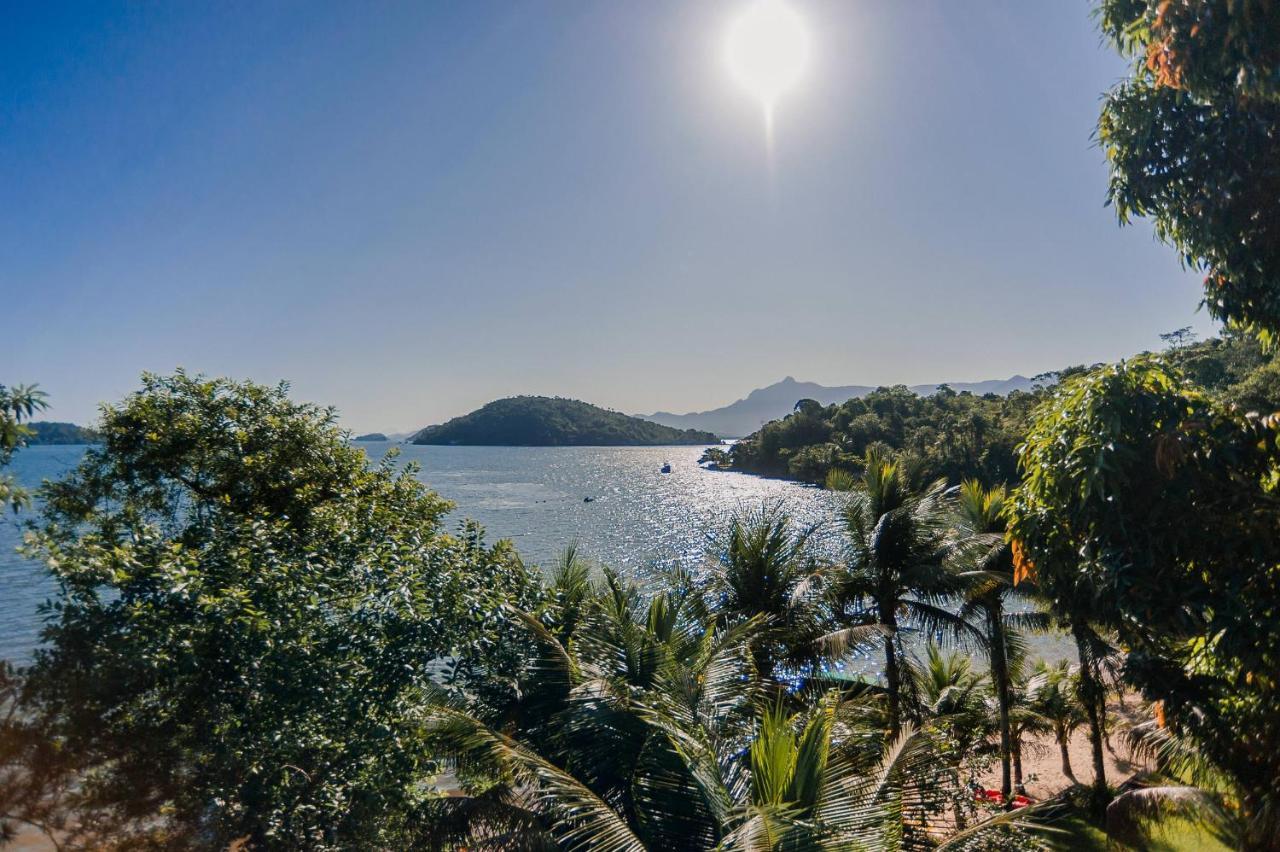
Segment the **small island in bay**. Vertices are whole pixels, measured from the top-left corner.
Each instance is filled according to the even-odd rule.
[[[389,440],[386,434],[378,432],[374,432],[356,436],[353,440],[357,442],[384,442]]]
[[[31,433],[25,439],[25,443],[30,446],[45,445],[77,445],[95,443],[100,439],[96,431],[68,422],[35,421],[25,425]]]
[[[529,446],[645,446],[718,444],[720,439],[713,433],[691,429],[677,429],[575,400],[557,397],[519,396],[494,401],[473,412],[421,430],[412,437],[411,443],[423,445]]]

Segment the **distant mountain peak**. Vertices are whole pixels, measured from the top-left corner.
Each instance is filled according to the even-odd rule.
[[[725,437],[740,437],[754,432],[767,422],[789,415],[800,398],[812,398],[824,405],[843,402],[851,398],[864,396],[876,389],[875,385],[825,386],[816,383],[799,381],[794,376],[788,375],[776,383],[753,390],[744,397],[728,405],[706,411],[678,414],[662,411],[640,416],[652,421],[677,428],[692,428],[710,431]],[[951,382],[945,384],[958,393],[967,391],[977,394],[995,393],[1003,395],[1015,390],[1031,390],[1032,381],[1018,373],[1006,380],[991,380],[979,382]],[[934,394],[939,384],[910,386],[910,390],[923,395]]]

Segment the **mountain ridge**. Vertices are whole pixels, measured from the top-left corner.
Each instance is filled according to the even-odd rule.
[[[724,437],[741,437],[756,431],[765,423],[787,415],[800,399],[811,398],[825,405],[840,403],[852,398],[864,396],[883,386],[863,385],[826,386],[813,382],[801,382],[789,375],[780,381],[751,391],[747,396],[721,407],[704,411],[681,414],[663,411],[635,416],[674,428],[707,430]],[[1025,391],[1031,389],[1033,380],[1016,373],[1009,379],[912,385],[908,389],[922,396],[931,395],[944,384],[957,392],[969,392],[979,395],[990,393],[1005,395],[1013,391]]]

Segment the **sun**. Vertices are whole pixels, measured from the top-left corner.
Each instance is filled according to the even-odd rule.
[[[810,44],[808,31],[801,16],[783,0],[754,0],[746,10],[732,22],[725,37],[724,50],[725,61],[732,77],[746,92],[759,100],[766,112],[770,113],[780,97],[793,89],[802,80],[808,64]]]

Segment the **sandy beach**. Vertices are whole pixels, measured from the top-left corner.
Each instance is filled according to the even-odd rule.
[[[1152,768],[1146,761],[1133,759],[1123,741],[1123,732],[1131,726],[1148,720],[1146,705],[1136,696],[1128,696],[1123,706],[1117,700],[1108,703],[1109,736],[1105,756],[1105,770],[1108,783],[1115,787],[1134,774]],[[1050,735],[1025,739],[1023,746],[1023,776],[1027,794],[1035,800],[1045,800],[1073,785],[1063,771],[1059,747]],[[1076,781],[1089,785],[1094,779],[1091,751],[1087,728],[1081,727],[1072,736],[1069,747],[1069,758]],[[1000,767],[998,761],[992,769],[979,780],[990,789],[999,789]]]

